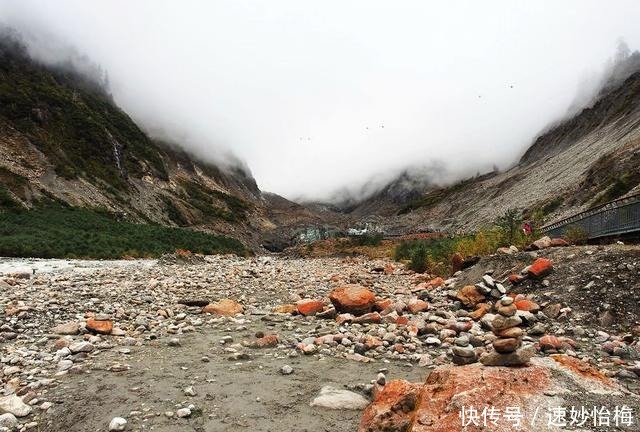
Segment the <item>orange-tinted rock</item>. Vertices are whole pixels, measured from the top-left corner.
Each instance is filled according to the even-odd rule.
[[[293,304],[286,304],[275,307],[272,312],[279,313],[288,314],[292,314],[298,311],[297,305]]]
[[[374,308],[379,311],[383,311],[389,307],[393,305],[393,301],[390,299],[380,299],[376,301],[375,306]]]
[[[585,362],[573,357],[563,354],[555,354],[550,356],[556,362],[580,377],[595,381],[600,383],[607,387],[616,387],[615,383],[609,378],[597,369]]]
[[[435,288],[443,286],[445,282],[443,278],[439,277],[436,278],[431,280],[426,283],[426,286],[429,288]]]
[[[88,318],[86,322],[86,328],[90,331],[96,333],[103,334],[107,335],[112,333],[113,327],[113,322],[110,320],[96,320],[92,318]]]
[[[534,277],[541,278],[551,273],[553,269],[553,265],[551,260],[544,258],[537,258],[534,262],[530,267],[528,273]]]
[[[377,312],[372,312],[370,313],[364,314],[355,318],[354,318],[353,322],[356,323],[360,324],[367,323],[380,323],[381,321],[381,317],[379,313]]]
[[[395,320],[395,324],[400,325],[407,325],[409,322],[408,318],[405,316],[400,316]]]
[[[499,306],[497,310],[498,313],[503,316],[512,316],[516,314],[517,313],[517,309],[515,305],[514,304],[510,304],[506,306]]]
[[[560,339],[555,336],[551,335],[546,335],[540,338],[539,343],[540,349],[544,351],[549,350],[557,350],[561,348],[562,343]]]
[[[422,385],[401,380],[395,380],[388,383],[377,392],[373,401],[366,409],[363,414],[358,430],[360,432],[369,432],[396,431],[401,432],[410,430],[414,412],[418,404]]]
[[[476,308],[473,312],[469,313],[469,317],[473,319],[474,320],[478,320],[488,313],[490,311],[491,307],[489,304],[485,303],[479,303]]]
[[[519,339],[513,338],[500,338],[493,341],[493,346],[496,351],[503,354],[511,353],[517,350],[521,343]]]
[[[414,299],[410,301],[409,302],[407,306],[409,311],[414,314],[424,311],[425,311],[429,308],[429,304],[426,302],[422,300],[418,299]]]
[[[446,326],[447,329],[452,330],[457,334],[458,333],[470,331],[473,326],[473,322],[471,321],[455,321],[453,322],[449,322]]]
[[[564,247],[569,246],[569,243],[565,240],[561,238],[553,238],[551,241],[550,246],[553,247]]]
[[[298,312],[298,306],[295,304],[284,304],[274,308],[274,312],[283,313],[293,314]]]
[[[540,306],[534,302],[530,300],[526,299],[522,299],[514,302],[515,305],[518,310],[525,311],[533,313],[537,313],[540,309]]]
[[[380,339],[374,336],[370,335],[366,335],[363,343],[367,349],[373,349],[375,348],[383,345],[383,341]]]
[[[261,348],[274,347],[278,345],[279,341],[279,337],[274,334],[270,335],[267,335],[261,338],[259,338],[254,341],[248,343],[247,345],[253,348]]]
[[[322,301],[309,299],[304,299],[297,302],[296,306],[299,313],[305,316],[311,316],[323,311],[324,307],[324,303]]]
[[[524,331],[522,328],[518,327],[513,327],[509,328],[500,330],[494,330],[494,334],[499,337],[510,338],[519,338],[523,336],[524,335]]]
[[[461,301],[466,307],[474,307],[480,303],[484,302],[486,298],[484,294],[479,291],[475,286],[471,285],[467,285],[460,289],[456,295],[457,299]]]
[[[367,313],[371,311],[375,304],[375,296],[372,292],[365,288],[357,285],[348,285],[336,289],[331,292],[329,297],[336,310],[340,313],[350,313],[355,315],[359,315]]]
[[[387,263],[384,268],[384,274],[386,275],[390,275],[394,273],[395,267],[392,263]]]
[[[460,253],[456,253],[452,256],[451,260],[451,264],[453,273],[462,270],[464,262],[464,258]]]
[[[214,303],[212,303],[206,306],[202,309],[201,313],[205,313],[221,315],[226,316],[233,316],[237,314],[242,312],[244,309],[242,305],[230,299],[224,299]]]
[[[513,285],[517,285],[521,283],[525,278],[523,276],[515,274],[511,274],[508,279],[511,284]]]

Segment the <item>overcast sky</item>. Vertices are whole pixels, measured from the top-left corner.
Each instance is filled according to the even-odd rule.
[[[407,164],[441,164],[448,170],[443,180],[499,165],[503,167],[513,164],[541,129],[565,113],[579,87],[593,81],[614,53],[619,39],[624,39],[633,50],[640,46],[640,1],[423,1],[328,0],[94,1],[0,0],[0,22],[37,36],[43,44],[70,44],[107,70],[115,100],[146,128],[162,129],[202,157],[214,160],[229,149],[248,164],[262,189],[287,196],[320,198],[339,187],[356,187],[373,176],[394,172]]]

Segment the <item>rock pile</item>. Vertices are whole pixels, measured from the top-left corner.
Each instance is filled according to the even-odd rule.
[[[452,348],[452,360],[454,364],[459,365],[465,365],[477,362],[477,355],[474,348],[470,343],[468,337],[464,336],[461,336],[457,338],[456,337],[454,346]]]
[[[497,338],[493,341],[492,345],[495,351],[481,358],[480,362],[487,366],[521,366],[527,364],[535,351],[533,346],[521,348],[524,331],[519,327],[522,323],[522,319],[516,315],[518,311],[512,297],[504,297],[496,303],[497,314],[491,323],[492,330]]]

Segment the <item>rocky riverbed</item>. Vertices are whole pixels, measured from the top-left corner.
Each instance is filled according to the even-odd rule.
[[[398,425],[414,424],[413,431],[440,430],[416,414],[425,409],[416,400],[385,407],[400,382],[422,383],[435,367],[431,380],[471,382],[482,376],[536,376],[555,381],[555,385],[539,385],[531,396],[522,400],[530,405],[544,395],[546,403],[579,403],[604,404],[628,405],[639,415],[638,296],[640,292],[640,251],[632,246],[551,248],[535,252],[496,254],[446,280],[415,274],[397,263],[363,258],[298,259],[272,256],[241,258],[233,256],[171,257],[157,261],[129,261],[91,265],[71,264],[34,273],[4,263],[0,284],[0,345],[2,390],[0,402],[0,429],[50,431],[171,430],[218,431],[324,431],[383,430],[383,422],[397,419],[396,430],[411,430]],[[513,337],[513,349],[530,352],[523,367],[483,366],[480,362],[494,353],[494,346],[509,353],[508,344],[495,340]],[[540,258],[550,265],[535,276],[531,267]],[[514,325],[498,329],[491,327],[499,315]],[[433,389],[428,380],[424,388],[414,385],[404,396]],[[613,426],[610,430],[637,430],[637,424]],[[572,392],[560,399],[558,384]],[[362,416],[365,405],[375,397],[375,401]]]

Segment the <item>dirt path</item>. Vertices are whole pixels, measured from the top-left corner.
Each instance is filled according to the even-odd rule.
[[[168,347],[166,338],[141,347],[131,347],[131,354],[121,354],[118,350],[102,352],[88,373],[63,377],[61,385],[55,390],[55,406],[51,408],[45,424],[40,425],[40,431],[73,432],[105,431],[112,417],[125,417],[129,423],[129,430],[152,430],[161,432],[188,431],[316,431],[339,432],[356,430],[361,410],[332,410],[309,406],[310,401],[317,395],[322,386],[331,385],[338,388],[363,387],[382,370],[390,377],[423,380],[427,369],[410,366],[403,362],[360,363],[327,357],[321,360],[303,356],[289,358],[276,348],[248,350],[249,360],[229,360],[230,355],[219,341],[230,334],[234,339],[251,338],[256,329],[263,326],[250,324],[242,331],[228,331],[221,327],[180,337],[180,347]],[[192,404],[201,411],[186,419],[169,418],[165,414]],[[129,369],[122,372],[109,372],[115,364],[128,365]],[[292,375],[282,375],[279,370],[285,365],[290,365],[294,371]],[[192,397],[184,395],[183,390],[192,385],[197,394]],[[201,361],[206,356],[209,362]]]

